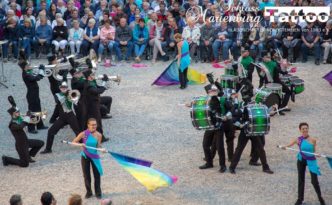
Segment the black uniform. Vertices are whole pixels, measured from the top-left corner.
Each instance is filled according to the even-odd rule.
[[[87,116],[86,94],[86,90],[84,89],[86,86],[87,81],[82,77],[79,78],[73,77],[71,81],[71,86],[73,90],[78,90],[80,93],[80,98],[77,104],[78,105],[74,105],[75,109],[76,116],[81,129],[82,130],[86,128]]]
[[[100,99],[100,108],[101,116],[104,117],[108,115],[106,114],[109,114],[111,110],[112,98],[111,96],[101,96]]]
[[[32,71],[28,71],[24,70],[22,73],[22,77],[27,88],[27,92],[26,99],[27,97],[28,107],[29,111],[34,112],[41,112],[41,105],[39,95],[39,87],[37,82],[43,78],[43,76],[41,75],[34,75],[33,76]],[[29,124],[28,126],[28,130],[31,131],[35,131],[36,127],[34,124]],[[45,128],[42,120],[40,120],[40,121],[37,125],[37,129]]]
[[[90,118],[95,118],[97,121],[97,128],[98,132],[102,134],[103,138],[103,142],[105,139],[105,137],[103,133],[101,116],[100,107],[100,101],[101,103],[100,95],[107,89],[103,86],[98,86],[96,82],[97,81],[90,81],[85,84],[86,99],[87,112],[87,116],[86,120],[88,120]],[[85,126],[87,123],[88,122],[85,122]]]
[[[55,99],[60,109],[59,117],[50,128],[48,131],[47,142],[45,150],[43,153],[46,153],[51,151],[55,135],[57,134],[59,130],[63,128],[64,126],[69,124],[71,128],[74,132],[76,136],[80,133],[81,130],[78,122],[76,116],[73,111],[73,107],[72,102],[69,101],[67,95],[65,95],[61,93],[57,93],[55,96]]]
[[[48,77],[50,85],[51,92],[54,96],[55,94],[60,92],[59,85],[60,87],[60,81],[56,80],[53,76],[52,74],[50,77]],[[53,113],[50,119],[51,124],[52,123],[56,121],[55,120],[59,117],[59,107],[56,103],[56,105],[54,109]]]
[[[11,132],[15,139],[15,146],[19,156],[19,159],[17,159],[5,156],[2,157],[4,166],[5,165],[9,165],[10,164],[17,165],[21,167],[27,167],[29,166],[29,162],[31,162],[31,157],[35,157],[38,152],[42,147],[44,144],[44,142],[40,140],[32,139],[28,139],[26,134],[24,130],[24,128],[27,124],[27,123],[20,120],[12,119],[10,123],[9,124],[9,128]]]

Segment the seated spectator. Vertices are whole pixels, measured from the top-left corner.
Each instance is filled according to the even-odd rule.
[[[41,11],[39,14],[37,19],[36,22],[35,28],[39,28],[38,27],[40,24],[40,19],[42,18],[46,18],[47,24],[47,25],[51,26],[51,22],[48,18],[47,20],[47,16],[45,12],[46,11]]]
[[[40,46],[45,46],[46,52],[47,53],[48,53],[50,45],[51,45],[52,33],[52,29],[50,25],[47,25],[47,21],[46,17],[42,17],[41,19],[40,17],[40,25],[37,27],[36,32],[34,43],[36,58],[39,58],[40,50]]]
[[[70,29],[73,24],[71,23],[76,20],[77,21],[78,21],[81,28],[83,28],[83,22],[81,25],[81,21],[78,14],[79,14],[77,9],[75,8],[74,8],[71,13],[70,17],[69,18],[66,22],[67,28]]]
[[[100,42],[98,50],[98,62],[101,62],[102,58],[103,50],[104,52],[105,47],[108,48],[112,55],[113,48],[115,41],[114,42],[115,36],[115,29],[112,25],[111,27],[111,22],[108,18],[104,23],[104,25],[100,30]]]
[[[72,25],[73,23],[73,27],[69,30],[69,35],[68,39],[71,51],[71,54],[79,54],[81,45],[82,44],[84,32],[82,28],[79,27],[79,23],[78,20],[73,20]],[[76,47],[76,51],[75,53],[75,49]]]
[[[57,0],[57,10],[58,8],[63,16],[66,11],[67,9],[67,6],[63,0]]]
[[[96,11],[95,18],[98,20],[101,18],[104,12],[104,10],[108,10],[108,4],[106,0],[101,0],[100,3],[100,8]]]
[[[155,26],[154,25],[150,31],[150,39],[149,43],[152,48],[153,48],[153,52],[152,63],[155,63],[158,53],[158,51],[165,60],[167,60],[163,57],[166,57],[166,53],[164,52],[162,48],[162,44],[166,44],[164,36],[165,30],[162,19],[158,19],[157,23]]]
[[[271,50],[279,49],[282,43],[281,39],[282,35],[282,31],[281,29],[276,22],[272,22],[271,24],[271,28],[268,29],[267,34],[267,39],[266,46],[268,51],[273,51]]]
[[[105,10],[100,18],[98,19],[100,23],[99,24],[100,29],[104,24],[105,21],[107,20],[111,20],[109,11],[107,10]]]
[[[61,13],[57,13],[56,16],[55,20],[53,20],[51,26],[53,30],[54,28],[57,24],[58,24],[57,19],[60,19],[58,18],[62,19],[62,14]],[[66,21],[64,21],[64,26],[68,27],[67,26]]]
[[[120,24],[120,19],[123,18],[127,19],[128,17],[123,11],[121,6],[120,5],[117,9],[116,16],[114,17],[114,21],[113,21],[116,27],[118,27]]]
[[[254,27],[251,31],[249,38],[250,44],[250,50],[254,53],[251,55],[255,58],[257,57],[259,58],[255,60],[259,60],[263,57],[261,55],[264,48],[264,44],[266,39],[266,31],[264,27],[261,27],[261,23],[257,22]]]
[[[135,4],[131,4],[130,6],[130,10],[128,14],[127,13],[128,17],[128,24],[132,23],[131,22],[135,20],[136,14],[136,10],[137,6]]]
[[[148,18],[148,14],[150,10],[150,3],[148,2],[143,2],[142,5],[142,9],[141,14],[140,12],[142,18],[144,18],[147,23]]]
[[[120,24],[116,29],[115,36],[115,40],[114,49],[116,53],[119,62],[123,60],[121,52],[120,47],[126,47],[126,53],[125,60],[129,61],[131,56],[133,44],[132,43],[132,32],[128,25],[127,26],[127,21],[125,18],[121,18],[120,20]]]
[[[83,201],[81,196],[77,194],[72,194],[68,200],[68,205],[83,205]]]
[[[228,60],[229,58],[229,50],[232,44],[232,34],[229,29],[228,26],[227,22],[222,22],[220,27],[217,27],[215,31],[215,35],[214,38],[215,40],[212,45],[213,50],[214,62],[218,62],[219,60],[219,49],[222,48],[222,56],[223,60]]]
[[[9,201],[9,204],[12,205],[23,205],[23,202],[20,195],[14,194],[16,195],[12,195]]]
[[[15,12],[11,9],[10,8],[7,12],[7,16],[6,14],[7,20],[11,18],[15,18],[18,23],[19,19],[15,14]]]
[[[320,64],[320,33],[318,30],[318,28],[314,27],[314,23],[312,22],[307,22],[307,26],[302,29],[302,33],[301,37],[302,41],[302,45],[301,48],[303,56],[302,62],[304,63],[307,62],[308,50],[311,50],[309,49],[314,48],[315,62],[316,66]]]
[[[179,30],[176,23],[176,19],[174,18],[169,18],[168,21],[168,25],[166,27],[164,36],[165,38],[166,45],[163,45],[170,50],[173,50],[175,55],[175,53],[177,48],[176,46],[176,43],[174,38],[174,34],[179,33]]]
[[[241,47],[246,47],[246,45],[248,41],[249,33],[250,35],[249,25],[244,24],[242,21],[238,21],[237,24],[237,26],[233,29],[235,30],[234,35],[234,37],[232,43],[231,50],[233,57],[233,58],[236,62],[237,60],[240,56]]]
[[[46,14],[48,9],[51,4],[50,5],[51,1],[47,1],[50,3],[48,5],[47,2],[45,0],[41,0],[39,5],[36,1],[37,6],[36,10],[36,14],[39,15],[40,12],[43,11],[45,12],[45,16]]]
[[[301,27],[295,23],[291,21],[289,21],[283,28],[282,40],[282,44],[283,58],[287,59],[289,58],[289,54],[292,53],[293,55],[292,59],[289,59],[291,63],[292,62],[296,62],[297,58],[299,57],[299,53],[301,45]]]
[[[214,38],[214,34],[215,30],[213,28],[209,17],[206,17],[205,24],[201,29],[201,37],[200,41],[201,59],[202,62],[211,62],[213,57],[211,54],[212,54],[212,46]]]
[[[136,57],[135,60],[136,62],[140,62],[141,61],[141,57],[143,54],[148,42],[149,36],[149,32],[147,27],[143,18],[141,18],[138,25],[136,25],[133,31],[133,37],[135,53]]]
[[[28,18],[27,17],[24,21],[24,23],[20,28],[20,33],[19,31],[21,41],[20,44],[22,49],[24,50],[27,57],[30,58],[31,52],[31,48],[33,45],[33,39],[35,35],[35,29],[32,25],[31,20]]]
[[[177,24],[179,28],[180,32],[183,32],[184,27],[188,26],[187,25],[186,20],[186,10],[183,8],[181,8],[180,11],[180,16],[178,21]]]
[[[10,9],[14,11],[16,17],[17,16],[19,19],[21,17],[22,13],[20,7],[18,9],[18,4],[17,4],[14,2],[13,2],[9,4],[10,8]]]
[[[330,52],[332,52],[332,25],[328,23],[327,22],[325,29],[322,30],[322,44],[321,44],[324,49],[323,64],[325,64],[327,63],[327,59],[329,55]]]
[[[34,16],[33,15],[33,9],[31,8],[26,8],[26,12],[25,14],[21,16],[20,20],[20,24],[22,25],[24,24],[24,20],[28,18],[30,19],[32,26],[33,27],[35,28],[36,22],[36,20]]]
[[[149,30],[150,31],[152,27],[156,25],[158,18],[157,14],[154,12],[153,12],[150,17],[150,18],[147,23],[147,26]]]
[[[86,11],[86,9],[89,9],[89,11],[95,12],[95,8],[92,4],[91,0],[87,0],[83,1],[84,3],[83,7],[82,5],[79,11],[79,16],[83,16],[87,14]]]
[[[97,54],[99,44],[100,32],[99,28],[96,26],[96,22],[95,19],[90,19],[88,22],[88,26],[85,28],[83,36],[84,39],[81,48],[81,52],[83,56],[87,56],[89,53],[90,49],[94,49],[94,50]]]
[[[79,11],[81,7],[81,5],[80,0],[74,0],[74,5]]]
[[[57,21],[57,26],[54,27],[53,32],[53,38],[52,43],[54,46],[53,53],[57,54],[57,56],[60,50],[60,55],[63,56],[64,52],[65,49],[68,42],[67,40],[68,38],[68,31],[66,26],[64,26],[64,21],[62,18],[58,18]]]
[[[42,205],[56,205],[57,203],[57,202],[54,197],[50,192],[44,192],[42,195],[40,200]]]
[[[182,36],[185,41],[186,39],[189,44],[190,50],[190,56],[193,60],[195,56],[195,52],[197,55],[197,48],[198,48],[201,35],[200,30],[195,24],[194,18],[192,17],[190,17],[187,21],[188,25],[183,29]]]
[[[3,52],[4,62],[7,62],[8,54],[8,49],[9,45],[12,45],[12,49],[14,57],[14,62],[16,62],[18,57],[18,51],[19,33],[19,26],[17,21],[16,18],[9,18],[4,29],[5,39],[9,41],[3,45]]]
[[[141,18],[139,14],[136,14],[135,17],[135,21],[133,21],[129,24],[129,28],[133,31],[135,27],[135,26],[139,24],[139,21]],[[149,30],[151,30],[150,28]]]
[[[66,22],[71,16],[71,14],[74,9],[76,9],[74,5],[74,2],[71,0],[70,0],[67,2],[67,6],[66,10],[63,15],[63,18]]]
[[[59,13],[61,13],[60,9],[58,9],[55,3],[52,3],[50,6],[49,10],[48,11],[47,15],[50,21],[52,22],[56,19],[56,15]],[[61,16],[62,18],[62,15]]]

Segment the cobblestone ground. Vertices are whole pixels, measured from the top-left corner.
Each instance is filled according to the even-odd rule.
[[[248,166],[250,145],[246,149],[238,166],[237,174],[233,175],[228,172],[220,174],[216,165],[213,169],[202,171],[197,168],[203,164],[202,137],[204,131],[197,131],[192,127],[188,109],[177,105],[191,100],[195,96],[205,95],[203,85],[190,86],[185,90],[181,90],[176,86],[162,88],[149,85],[166,67],[167,63],[157,63],[153,65],[147,62],[148,67],[135,69],[126,63],[109,68],[100,67],[98,73],[119,74],[123,79],[120,86],[115,85],[104,94],[113,96],[112,113],[113,119],[103,121],[106,136],[112,140],[103,145],[113,151],[154,161],[153,167],[179,177],[179,181],[172,187],[158,190],[154,193],[147,193],[143,187],[107,155],[103,155],[102,160],[105,174],[102,178],[102,189],[105,197],[111,197],[116,205],[129,205],[138,204],[161,205],[165,204],[178,205],[290,205],[295,203],[297,194],[297,184],[296,153],[276,149],[277,144],[287,144],[291,138],[299,136],[297,127],[299,122],[306,121],[310,124],[310,133],[318,139],[318,151],[332,155],[331,118],[332,87],[321,77],[331,70],[331,65],[315,66],[312,62],[305,64],[299,64],[297,75],[305,81],[305,91],[296,97],[296,103],[290,102],[289,106],[293,110],[285,116],[276,116],[271,119],[271,131],[266,138],[266,152],[271,169],[275,171],[274,175],[263,174],[260,167]],[[81,168],[79,150],[62,144],[59,140],[73,140],[74,134],[68,127],[59,132],[55,139],[53,154],[36,157],[37,162],[26,168],[10,166],[5,168],[0,164],[0,205],[6,205],[11,195],[17,193],[22,195],[25,205],[38,205],[42,191],[51,191],[60,205],[65,205],[71,193],[85,194]],[[0,141],[0,155],[17,156],[14,146],[14,139],[11,135],[8,128],[9,117],[6,111],[9,107],[6,96],[13,95],[22,111],[27,111],[26,92],[19,67],[15,64],[5,63],[5,72],[9,89],[0,87]],[[328,205],[332,203],[332,172],[325,159],[320,158],[319,163],[323,174],[319,179],[323,195]],[[52,114],[54,103],[47,78],[39,82],[42,107]],[[319,205],[307,172],[305,199],[306,205]],[[217,77],[223,73],[223,69],[215,69],[209,64],[197,64],[191,66],[202,72],[214,72]],[[46,141],[47,131],[44,130],[35,135],[28,136]],[[84,204],[95,205],[99,202],[94,199],[84,200]],[[33,60],[32,64],[46,63],[45,60]],[[255,79],[257,83],[257,74],[255,73]]]

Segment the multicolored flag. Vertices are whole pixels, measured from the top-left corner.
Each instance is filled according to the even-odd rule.
[[[165,86],[176,85],[180,84],[179,77],[179,72],[176,60],[174,60],[163,72],[151,85]],[[187,75],[189,82],[189,84],[203,84],[206,82],[207,78],[206,79],[206,74],[203,74],[193,69],[189,68],[188,67],[188,71]]]
[[[329,82],[332,87],[332,71],[330,71],[330,72],[323,77],[323,78]]]
[[[132,163],[132,160],[128,160],[128,158],[120,156],[116,154],[109,152],[112,156],[120,165],[122,167],[127,171],[137,180],[150,192],[152,192],[159,188],[171,186],[173,184],[177,181],[177,177],[168,175],[155,169],[142,165],[136,163]]]

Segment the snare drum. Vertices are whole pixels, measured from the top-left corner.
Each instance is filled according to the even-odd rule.
[[[208,96],[202,96],[198,97],[194,97],[192,103],[192,107],[190,111],[190,113],[192,121],[193,126],[198,130],[204,129],[205,130],[212,130],[216,128],[215,126],[215,122],[211,119],[210,97]]]
[[[265,87],[267,87],[265,88],[272,91],[272,93],[274,93],[278,94],[281,99],[282,95],[282,85],[278,83],[268,83],[268,85],[267,83]]]
[[[294,86],[294,90],[293,88],[295,94],[299,94],[303,92],[304,90],[304,81],[301,79],[292,79],[291,81],[291,85]]]
[[[266,105],[268,107],[270,107],[276,104],[279,105],[280,99],[278,95],[279,94],[274,93],[270,90],[266,88],[261,88],[263,89],[258,90],[255,96],[255,101],[256,103],[260,103]]]
[[[281,83],[282,82],[288,86],[290,86],[290,81],[292,76],[293,78],[293,76],[289,74],[287,74],[280,76]]]
[[[246,131],[245,129],[246,134],[251,135],[265,135],[269,133],[270,127],[270,117],[268,107],[264,105],[253,104],[249,104],[247,108],[246,107],[247,113],[247,118],[249,121],[249,126],[248,124]]]
[[[221,78],[221,84],[222,88],[235,89],[236,89],[236,85],[238,81],[238,76],[230,75],[222,75]]]
[[[238,62],[234,62],[232,65],[228,65],[225,70],[225,75],[229,75],[238,76],[237,63]],[[237,64],[234,64],[235,63]]]

